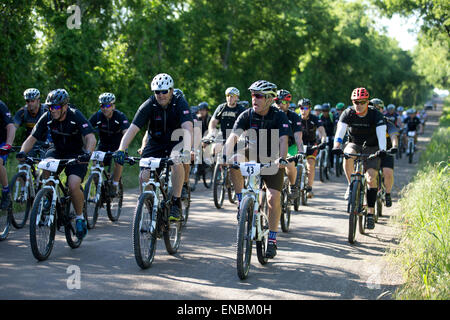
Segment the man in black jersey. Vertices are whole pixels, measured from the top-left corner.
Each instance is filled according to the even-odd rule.
[[[31,150],[37,141],[45,139],[50,131],[50,133],[54,146],[46,152],[45,158],[67,159],[78,158],[81,163],[69,165],[64,169],[67,177],[67,183],[72,200],[73,206],[76,212],[76,236],[81,239],[87,234],[87,229],[83,214],[84,196],[81,190],[81,185],[86,173],[90,155],[95,148],[96,140],[93,129],[89,122],[79,110],[69,107],[69,95],[65,89],[57,89],[50,92],[47,97],[46,102],[50,111],[42,115],[33,129],[30,136],[26,139],[21,148],[21,151],[16,156],[20,161],[24,159],[26,154]],[[43,178],[47,178],[50,173],[44,171]]]
[[[289,147],[288,152],[288,156],[291,157],[303,152],[302,129],[301,124],[301,120],[298,114],[288,108],[291,106],[289,104],[292,99],[292,96],[289,91],[282,89],[277,91],[277,97],[274,99],[279,109],[285,113],[288,119],[290,128],[291,130],[288,142]],[[297,176],[297,170],[294,162],[290,162],[286,168],[286,173],[288,177],[290,184],[290,190],[289,199],[296,199],[299,195],[298,186],[295,184]]]
[[[407,115],[407,116],[403,121],[403,128],[405,133],[403,136],[404,140],[404,144],[406,147],[407,143],[408,132],[414,132],[416,133],[414,137],[414,143],[416,146],[417,142],[418,132],[422,133],[423,131],[423,127],[421,122],[419,118],[417,117],[415,109],[410,108],[406,111]]]
[[[21,126],[25,127],[26,131],[26,138],[30,135],[33,128],[42,115],[48,111],[46,104],[41,104],[40,99],[40,93],[38,89],[34,88],[29,88],[24,91],[24,98],[26,102],[26,105],[17,111],[14,117],[14,123],[17,129]],[[36,142],[32,149],[27,156],[36,157],[40,157],[45,154],[45,150],[43,150],[43,145],[48,141],[47,136],[44,141],[40,141]]]
[[[262,170],[261,178],[266,186],[268,209],[269,228],[268,245],[266,253],[267,258],[274,258],[277,250],[276,239],[281,213],[280,198],[284,177],[285,160],[288,152],[288,138],[290,134],[289,122],[286,114],[273,105],[273,99],[276,95],[276,85],[264,80],[258,80],[249,87],[252,97],[252,108],[247,110],[240,114],[233,127],[233,131],[229,136],[225,145],[225,154],[230,161],[240,159],[232,156],[235,145],[242,134],[248,134],[250,138],[249,151],[245,158],[249,160],[266,163],[271,162],[275,165],[267,170]],[[243,178],[240,170],[231,169],[231,177],[239,203],[242,199]],[[264,134],[266,137],[266,144],[262,143]],[[272,151],[272,141],[276,148]],[[242,150],[237,150],[242,154]]]
[[[183,152],[190,153],[193,143],[193,119],[187,102],[182,95],[174,95],[174,81],[170,75],[163,73],[155,76],[151,83],[151,89],[154,93],[139,108],[129,128],[123,137],[115,157],[116,162],[123,165],[125,157],[125,151],[136,135],[143,128],[147,128],[148,136],[148,141],[142,153],[142,157],[146,158],[151,157],[160,158],[171,157],[175,157],[180,150],[173,150],[181,141],[186,147]],[[173,191],[172,204],[169,217],[170,221],[179,221],[181,218],[181,194],[185,177],[185,170],[182,162],[178,162],[171,166],[172,174],[172,181]],[[150,179],[149,170],[142,170],[140,176],[141,182]],[[176,133],[182,133],[181,136]]]
[[[359,153],[372,154],[377,153],[378,157],[365,161],[366,174],[368,187],[367,193],[367,202],[368,208],[367,225],[368,229],[373,229],[375,225],[373,216],[377,193],[377,177],[380,161],[386,154],[386,124],[383,115],[373,107],[369,107],[369,92],[364,88],[357,88],[352,91],[351,99],[353,103],[353,107],[345,110],[340,118],[336,132],[333,152],[336,154],[342,153],[341,146],[345,134],[348,127],[349,141],[343,152],[350,153]],[[351,179],[351,175],[354,171],[354,158],[344,159],[344,170],[349,184],[344,198],[348,200]]]
[[[318,147],[322,149],[326,147],[326,134],[323,125],[322,121],[316,116],[311,114],[312,105],[310,99],[304,98],[298,101],[298,106],[300,107],[301,121],[303,143],[306,147],[306,151],[307,161],[306,165],[308,173],[308,177],[307,196],[312,199],[313,195],[312,188],[314,182],[315,172],[315,167],[316,157],[318,153],[318,150],[313,150],[310,148],[317,145],[316,131],[318,131],[321,142]]]
[[[11,114],[7,106],[0,99],[0,182],[3,186],[0,207],[3,210],[8,208],[10,204],[11,200],[9,194],[9,186],[6,167],[5,168],[9,152],[11,151],[12,145],[14,141],[16,129],[11,118]]]
[[[105,152],[112,152],[118,150],[122,138],[129,126],[129,122],[125,114],[115,108],[115,103],[116,99],[114,94],[106,92],[100,95],[98,99],[100,106],[100,110],[92,115],[89,119],[89,121],[94,129],[99,133],[99,144],[97,150]],[[123,167],[122,165],[116,163],[114,167],[113,180],[113,184],[114,188],[112,196],[116,194]],[[103,161],[105,166],[109,166],[111,163],[111,158],[107,158]]]

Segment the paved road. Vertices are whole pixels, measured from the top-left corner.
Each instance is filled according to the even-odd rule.
[[[331,181],[326,183],[316,181],[314,187],[315,197],[309,201],[309,205],[292,215],[291,230],[288,234],[279,233],[278,240],[279,248],[277,257],[263,267],[257,262],[255,249],[249,277],[246,281],[239,281],[235,268],[236,207],[225,201],[224,209],[218,210],[214,207],[211,191],[201,187],[194,193],[188,226],[182,237],[182,243],[178,254],[172,256],[167,254],[162,241],[160,241],[153,266],[146,270],[141,270],[135,262],[131,240],[132,218],[137,196],[137,190],[131,190],[126,193],[123,213],[118,223],[111,223],[103,210],[95,229],[91,230],[80,248],[73,250],[68,247],[63,234],[57,234],[55,246],[49,260],[38,263],[32,255],[29,243],[28,226],[21,230],[13,230],[6,241],[0,242],[0,299],[246,299],[388,299],[402,279],[394,267],[388,264],[384,256],[387,247],[395,246],[398,232],[389,221],[397,206],[396,200],[390,210],[385,209],[385,216],[381,218],[375,229],[366,235],[358,235],[356,245],[350,245],[347,241],[348,218],[346,212],[346,203],[343,199],[346,185],[344,178],[331,177]],[[405,158],[396,165],[396,183],[394,201],[401,186],[408,182],[415,170],[415,166],[407,164]],[[80,269],[80,289],[68,289],[67,281],[71,274],[71,265]],[[431,112],[425,137],[420,137],[419,150],[424,148],[425,142],[437,124],[437,112]]]

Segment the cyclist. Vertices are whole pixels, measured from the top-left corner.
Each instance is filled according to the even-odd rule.
[[[65,89],[55,89],[48,94],[46,101],[49,111],[41,116],[29,136],[22,145],[21,150],[16,156],[19,161],[23,161],[26,154],[31,150],[36,142],[44,139],[50,133],[54,146],[47,151],[44,157],[49,158],[64,159],[77,158],[81,163],[69,165],[65,167],[65,171],[67,178],[67,183],[72,199],[73,206],[76,212],[76,234],[79,239],[85,238],[87,231],[86,222],[83,215],[84,197],[83,193],[81,189],[81,184],[86,174],[90,155],[95,148],[96,140],[92,126],[80,111],[69,106],[69,95]],[[44,171],[43,178],[48,178],[49,173]]]
[[[333,152],[337,154],[342,153],[341,146],[345,132],[348,127],[349,141],[343,152],[350,153],[361,153],[374,154],[376,151],[378,156],[381,160],[386,154],[386,124],[383,116],[378,110],[373,107],[369,106],[369,92],[364,88],[357,88],[352,91],[351,99],[353,103],[353,107],[348,109],[341,115],[336,132],[334,144]],[[368,188],[367,193],[367,203],[368,207],[367,226],[369,230],[375,228],[374,219],[374,210],[377,194],[377,175],[379,167],[379,158],[365,160],[365,164]],[[350,189],[351,175],[354,170],[354,158],[344,159],[344,170],[349,184],[345,194],[346,201],[349,197]]]
[[[318,149],[322,149],[326,147],[326,133],[322,121],[316,116],[311,114],[312,105],[310,99],[304,98],[298,101],[298,105],[300,108],[302,127],[302,132],[303,144],[307,146],[306,154],[307,162],[306,164],[308,173],[308,185],[306,190],[308,198],[312,198],[313,194],[312,190],[315,174],[315,167],[316,157],[318,153],[317,148],[315,151],[310,148],[317,145],[317,140],[316,131],[318,131],[321,142]],[[316,105],[316,107],[320,106],[319,110],[323,107],[320,105]]]
[[[293,156],[303,151],[302,131],[301,126],[301,120],[299,116],[294,111],[290,110],[290,106],[289,104],[292,98],[292,97],[289,91],[282,89],[277,92],[277,97],[274,99],[278,108],[285,113],[288,119],[292,135],[289,136],[288,144],[289,144],[288,152],[288,156]],[[290,184],[290,190],[289,199],[296,199],[299,195],[298,186],[295,184],[297,176],[297,170],[295,166],[294,162],[290,162],[286,168],[286,173],[288,177]]]
[[[4,210],[8,208],[11,202],[9,195],[9,186],[7,173],[6,166],[8,155],[11,150],[14,140],[15,136],[16,128],[11,118],[11,114],[8,108],[5,103],[0,100],[0,182],[3,186],[0,207],[1,210]]]
[[[146,127],[148,134],[148,140],[142,154],[143,157],[153,157],[160,158],[176,156],[179,151],[176,147],[182,139],[185,145],[184,152],[190,152],[191,150],[193,135],[193,119],[187,102],[182,95],[174,95],[174,82],[171,76],[165,73],[155,75],[151,83],[151,90],[155,93],[141,104],[129,128],[122,138],[118,151],[116,152],[115,159],[122,166],[125,159],[125,151],[128,147],[136,135],[142,128]],[[181,209],[181,195],[185,174],[185,170],[182,163],[177,161],[171,168],[172,172],[172,183],[173,187],[172,204],[169,219],[173,221],[180,221]],[[140,182],[149,180],[149,170],[142,170],[140,176]],[[183,133],[179,140],[172,139],[172,135],[175,131],[174,138],[178,129],[183,129]]]
[[[30,135],[33,128],[42,115],[48,111],[46,104],[41,104],[40,99],[40,93],[38,89],[34,88],[29,88],[25,90],[23,95],[26,102],[26,105],[17,111],[14,117],[14,123],[17,128],[24,126],[26,130],[26,138]],[[28,155],[32,157],[40,157],[45,154],[45,150],[43,150],[43,146],[48,139],[47,138],[43,141],[36,142],[33,148]]]
[[[311,111],[311,114],[317,117],[319,117],[320,114],[322,110],[322,106],[321,104],[317,104],[313,107],[315,108]]]
[[[201,102],[198,106],[198,113],[197,120],[201,122],[202,133],[202,137],[208,129],[209,123],[210,122],[212,117],[209,114],[209,106],[207,102]]]
[[[264,80],[258,80],[252,84],[249,88],[252,98],[252,108],[248,109],[239,116],[234,125],[232,133],[229,136],[225,145],[225,155],[231,155],[242,131],[244,131],[248,134],[256,133],[256,146],[250,141],[246,159],[255,160],[258,162],[265,162],[274,161],[277,166],[268,170],[272,174],[264,173],[264,169],[261,177],[266,187],[268,209],[269,229],[268,244],[266,254],[267,258],[275,258],[277,251],[277,242],[276,237],[281,214],[280,198],[284,177],[284,165],[276,159],[278,158],[285,159],[288,151],[289,123],[286,114],[273,105],[273,99],[277,96],[276,92],[277,88],[275,84],[269,82]],[[242,199],[243,177],[239,170],[231,169],[231,176],[239,203]],[[279,150],[271,150],[271,143],[274,138],[278,142]],[[266,133],[266,145],[260,143],[260,135]],[[254,151],[256,151],[258,156],[254,159]],[[248,129],[252,129],[250,133]]]
[[[415,109],[411,108],[406,111],[407,115],[407,116],[403,121],[403,127],[405,134],[403,137],[404,139],[404,143],[405,147],[407,144],[407,138],[408,132],[416,132],[415,136],[414,137],[414,142],[416,145],[417,141],[417,137],[418,133],[423,133],[423,128],[422,124],[420,120],[416,115],[416,113]]]
[[[386,207],[392,207],[391,191],[394,183],[394,156],[391,154],[395,154],[398,148],[398,140],[399,130],[385,115],[385,119],[387,127],[386,137],[387,143],[387,149],[390,154],[387,154],[385,158],[381,160],[380,166],[382,169],[386,194],[385,197]],[[375,98],[370,100],[370,105],[374,106],[377,110],[381,112],[383,111],[384,103],[381,99]]]
[[[329,152],[328,152],[330,167],[333,168],[333,155],[331,151],[333,146],[333,141],[335,130],[335,126],[336,126],[333,115],[330,111],[330,107],[331,107],[330,103],[323,103],[321,109],[322,111],[319,117],[319,118],[322,122],[326,135],[328,139],[327,147]]]
[[[118,110],[117,110],[115,105],[116,99],[115,94],[106,92],[99,95],[98,101],[100,105],[100,110],[92,115],[89,119],[89,121],[94,129],[98,132],[99,138],[99,142],[97,150],[105,152],[111,152],[116,151],[119,147],[122,136],[124,135],[129,126],[129,122],[125,114]],[[113,197],[116,195],[119,182],[122,172],[123,166],[116,163],[114,167],[113,180]],[[104,160],[104,166],[111,166],[111,157]]]
[[[337,116],[335,120],[337,126],[337,122],[338,122],[341,115],[345,109],[346,108],[344,103],[340,102],[336,104],[336,108]]]
[[[385,118],[387,119],[394,124],[397,128],[400,127],[399,122],[399,115],[396,111],[395,105],[391,104],[390,104],[386,107],[386,111],[384,114]]]

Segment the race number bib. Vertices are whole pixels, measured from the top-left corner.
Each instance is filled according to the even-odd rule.
[[[160,167],[160,163],[161,159],[159,158],[155,158],[152,157],[148,158],[142,158],[139,163],[140,167],[150,168],[151,169],[156,169]]]
[[[47,159],[40,161],[37,168],[53,172],[57,172],[59,166],[60,160],[54,159]]]
[[[91,156],[91,160],[96,161],[103,161],[105,157],[106,153],[107,152],[98,151],[94,151]]]
[[[240,169],[243,176],[247,176],[258,175],[260,172],[260,164],[255,162],[243,162],[245,163],[240,163]]]

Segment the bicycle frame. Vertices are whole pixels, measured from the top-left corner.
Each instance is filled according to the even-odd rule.
[[[51,189],[52,191],[52,200],[50,210],[49,220],[47,220],[48,225],[46,226],[50,227],[51,223],[53,223],[55,217],[56,203],[60,201],[60,197],[58,192],[57,191],[58,186],[60,185],[60,181],[59,177],[56,177],[56,173],[52,172],[49,178],[45,179],[44,178],[42,182],[43,186],[42,189]],[[39,214],[37,217],[36,221],[36,225],[38,225],[41,218],[42,210],[43,212],[42,207],[40,211],[39,209]],[[63,191],[64,195],[66,195],[66,191],[62,186],[61,189]],[[53,183],[53,185],[49,185],[48,183]]]
[[[34,187],[30,188],[31,192],[31,195],[28,194],[29,186],[30,186],[30,182],[32,178],[31,169],[31,165],[24,163],[25,164],[20,164],[17,166],[19,170],[18,169],[18,173],[24,173],[26,176],[26,180],[24,188],[24,196],[26,200],[30,195],[33,199],[35,196],[35,191]],[[19,190],[18,186],[17,188],[16,186],[15,192],[13,198],[14,201],[17,201]],[[16,180],[16,184],[19,184],[18,180],[17,182]]]

